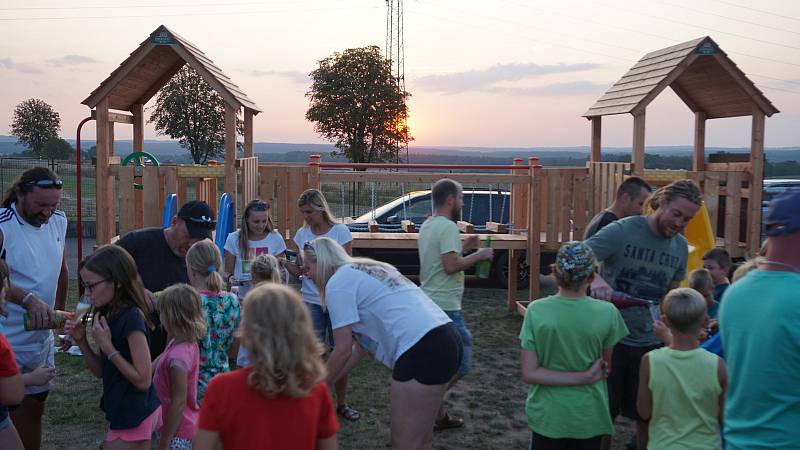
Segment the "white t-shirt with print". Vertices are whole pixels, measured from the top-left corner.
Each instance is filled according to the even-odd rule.
[[[285,252],[286,248],[285,242],[281,234],[276,231],[267,234],[265,238],[260,240],[248,240],[248,247],[253,250],[250,256],[250,260],[261,254],[269,254],[276,256]],[[229,234],[225,243],[224,250],[235,257],[234,272],[234,277],[238,280],[243,280],[242,274],[246,274],[245,279],[249,279],[250,273],[249,264],[243,271],[243,265],[239,247],[239,237],[240,229]]]
[[[333,329],[351,325],[354,333],[365,336],[377,344],[374,350],[374,358],[391,369],[399,357],[414,345],[431,330],[452,321],[421,289],[393,268],[387,268],[381,265],[364,265],[357,262],[340,267],[329,280],[326,286],[325,301],[330,317]]]
[[[305,243],[321,237],[327,237],[334,240],[341,245],[345,245],[353,240],[352,235],[349,229],[346,225],[337,223],[326,233],[319,235],[315,235],[308,226],[299,229],[294,237],[294,242],[302,253]],[[317,305],[321,304],[318,289],[312,280],[308,277],[302,277],[301,293],[304,301]]]

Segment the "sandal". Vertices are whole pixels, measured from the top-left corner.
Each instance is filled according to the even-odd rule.
[[[449,413],[445,413],[443,417],[435,421],[434,430],[436,431],[440,431],[448,429],[459,428],[464,425],[464,419],[460,417],[455,416],[451,416]]]
[[[359,411],[355,409],[349,404],[342,404],[336,407],[336,411],[340,416],[349,421],[354,422],[359,420],[361,416]]]

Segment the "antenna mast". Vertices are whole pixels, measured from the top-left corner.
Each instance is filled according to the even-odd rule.
[[[397,87],[400,92],[405,92],[404,59],[404,38],[403,15],[403,0],[385,0],[387,7],[386,40],[385,54],[387,59],[391,61],[393,74],[397,82]],[[397,162],[400,162],[400,145],[405,146],[406,162],[409,163],[409,150],[407,142],[398,144]]]

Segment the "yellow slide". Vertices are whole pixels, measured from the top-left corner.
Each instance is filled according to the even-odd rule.
[[[707,208],[703,203],[694,218],[690,221],[685,230],[685,236],[688,240],[689,248],[687,267],[687,277],[681,284],[682,287],[688,287],[688,275],[693,270],[703,268],[702,256],[708,251],[715,247],[715,237],[713,233]]]

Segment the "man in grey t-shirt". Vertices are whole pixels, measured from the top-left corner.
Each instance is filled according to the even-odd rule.
[[[688,244],[686,238],[681,234],[699,209],[702,199],[698,188],[691,180],[681,180],[657,190],[651,201],[654,212],[647,216],[632,216],[610,223],[586,242],[593,250],[598,261],[602,263],[601,275],[591,285],[592,297],[610,300],[613,292],[618,291],[658,304],[668,291],[679,286],[680,282],[685,278],[688,255]],[[608,381],[609,401],[612,418],[621,412],[624,416],[637,421],[637,440],[639,448],[646,448],[647,438],[647,424],[636,412],[636,396],[638,385],[640,360],[645,353],[661,345],[654,335],[652,313],[647,306],[626,308],[621,311],[630,334],[614,347],[611,371]]]

